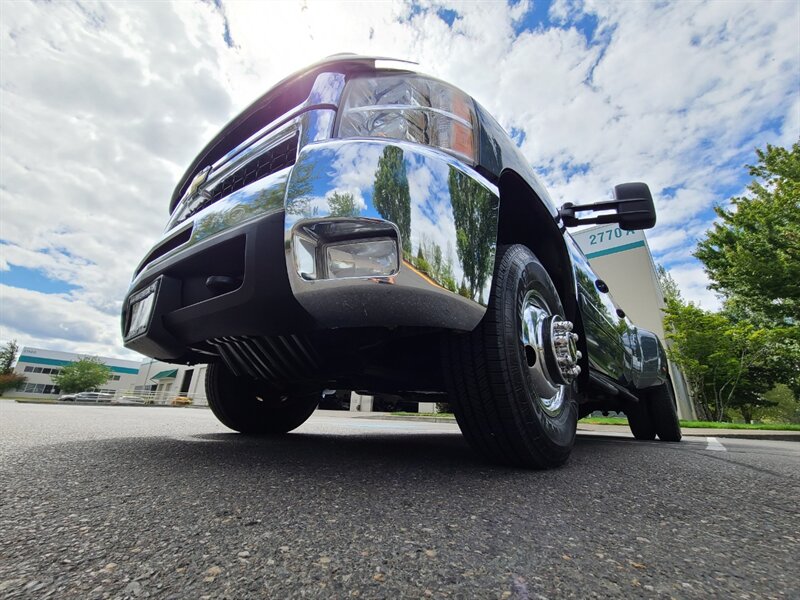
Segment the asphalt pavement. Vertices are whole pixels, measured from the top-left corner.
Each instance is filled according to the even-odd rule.
[[[280,438],[260,439],[230,433],[205,410],[141,407],[29,405],[0,400],[0,598],[540,598],[671,597],[800,598],[800,511],[800,443],[781,441],[694,437],[677,444],[635,441],[625,433],[580,432],[570,463],[558,470],[540,472],[498,467],[484,462],[469,449],[454,424],[374,420],[320,410],[298,431]]]

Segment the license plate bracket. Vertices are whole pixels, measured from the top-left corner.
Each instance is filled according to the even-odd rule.
[[[147,333],[150,328],[157,302],[161,278],[158,278],[146,287],[132,295],[129,299],[129,315],[128,326],[125,339],[132,339]]]

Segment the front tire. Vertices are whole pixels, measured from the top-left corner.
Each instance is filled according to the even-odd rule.
[[[265,382],[234,375],[224,364],[217,363],[209,365],[206,371],[206,393],[209,406],[218,420],[231,429],[241,433],[261,435],[286,433],[298,427],[308,419],[316,408],[321,398],[321,392],[317,391],[297,394],[281,394]]]
[[[453,334],[445,340],[443,351],[445,378],[454,412],[464,436],[473,448],[494,462],[543,469],[562,465],[568,458],[574,444],[577,424],[577,405],[571,380],[579,370],[576,365],[579,354],[574,346],[575,335],[569,333],[570,324],[563,320],[564,311],[555,287],[543,266],[527,247],[520,245],[498,248],[494,283],[487,311],[478,327],[470,334]],[[557,333],[564,345],[569,345],[566,369],[574,369],[574,373],[565,380],[559,380],[559,367],[549,348]]]

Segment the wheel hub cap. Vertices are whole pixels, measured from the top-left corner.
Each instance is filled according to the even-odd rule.
[[[543,298],[534,290],[526,295],[522,306],[520,339],[523,347],[524,357],[537,400],[545,412],[555,417],[560,412],[564,402],[565,386],[570,384],[581,371],[577,361],[582,357],[576,346],[578,338],[577,334],[572,333],[573,324],[552,313]]]

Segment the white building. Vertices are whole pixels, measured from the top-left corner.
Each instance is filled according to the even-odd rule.
[[[146,358],[139,366],[139,373],[130,391],[131,395],[151,398],[157,403],[169,403],[176,397],[190,397],[193,405],[207,405],[205,390],[205,374],[207,365],[201,364],[188,366],[172,364]]]
[[[14,369],[15,373],[26,376],[27,380],[25,384],[13,393],[21,397],[58,397],[59,390],[51,378],[60,372],[61,368],[79,360],[86,355],[28,347],[23,347]],[[111,369],[111,379],[97,391],[113,393],[120,393],[133,386],[139,375],[140,362],[104,357],[97,357],[100,361]]]
[[[637,326],[652,331],[667,345],[663,322],[663,310],[666,305],[647,240],[643,231],[626,231],[613,224],[595,226],[571,234],[588,259],[593,269],[606,283],[615,302]],[[683,376],[675,365],[670,364],[670,371],[678,403],[679,416],[683,419],[694,419],[695,413]]]
[[[204,384],[206,365],[187,366],[170,364],[148,359],[142,362],[105,357],[95,357],[111,369],[111,379],[96,390],[122,396],[138,396],[159,403],[169,404],[176,396],[185,396],[191,398],[193,404],[207,405]],[[12,394],[24,398],[57,398],[61,392],[52,379],[64,367],[87,356],[82,354],[56,351],[30,347],[23,347],[14,369],[15,373],[26,376],[27,381]]]

